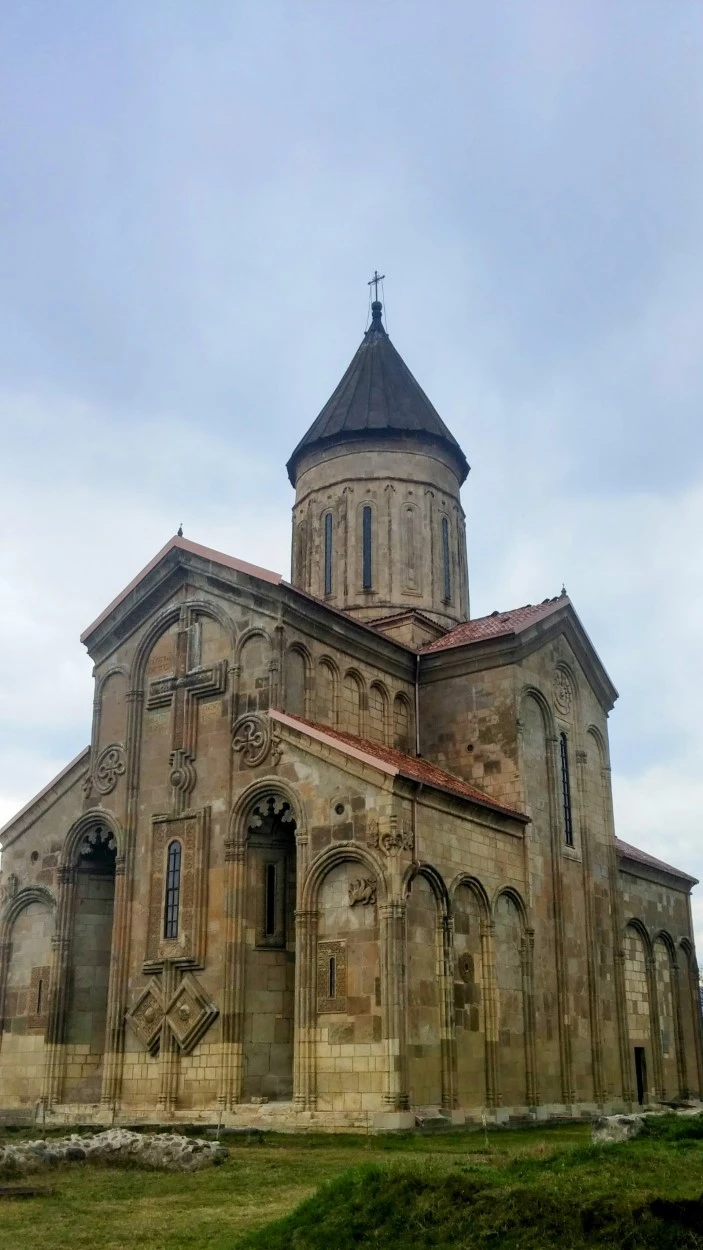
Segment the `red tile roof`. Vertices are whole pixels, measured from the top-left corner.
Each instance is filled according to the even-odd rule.
[[[529,819],[525,815],[496,801],[488,795],[422,758],[408,755],[394,748],[335,729],[306,720],[301,717],[271,709],[269,715],[282,724],[301,729],[318,740],[327,741],[333,746],[340,745],[357,758],[365,759],[390,775],[399,775],[469,800],[526,823]]]
[[[422,647],[421,652],[427,653],[516,633],[547,617],[569,602],[567,596],[563,595],[545,601],[537,605],[528,605],[503,612],[495,612],[490,615],[463,622],[437,640]]]
[[[668,873],[694,884],[699,883],[697,879],[672,866],[617,838],[615,838],[616,850],[619,857],[629,859],[642,864]]]

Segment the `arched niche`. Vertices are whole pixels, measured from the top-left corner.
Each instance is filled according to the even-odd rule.
[[[680,1057],[679,1051],[676,972],[675,965],[675,945],[669,933],[660,932],[656,937],[653,943],[654,964],[662,1059],[662,1071],[665,1095],[669,1099],[678,1097],[680,1093],[679,1068]]]
[[[454,958],[453,975],[457,1060],[457,1094],[460,1107],[477,1107],[486,1105],[486,992],[488,980],[488,969],[484,968],[481,931],[488,918],[488,903],[484,889],[477,880],[462,876],[452,887],[452,912],[454,923]]]
[[[498,998],[498,1068],[501,1102],[503,1106],[522,1107],[528,1103],[527,1070],[528,1019],[523,972],[524,946],[524,911],[519,900],[513,892],[504,891],[497,898],[493,907],[496,983]]]
[[[269,786],[252,795],[241,815],[239,836],[245,839],[245,908],[244,923],[246,947],[244,965],[243,1075],[242,1098],[246,1103],[253,1098],[289,1101],[293,1093],[294,1008],[296,946],[295,923],[296,895],[296,810],[289,798],[278,789]]]
[[[82,833],[72,856],[74,863],[73,909],[70,937],[69,975],[67,980],[66,1015],[63,1033],[64,1049],[64,1076],[61,1100],[67,1103],[93,1104],[99,1102],[101,1095],[111,960],[114,907],[117,840],[111,828],[101,819],[83,823]]]
[[[2,1029],[0,1052],[0,1074],[2,1078],[3,1102],[5,1106],[33,1106],[44,1092],[45,1036],[47,1027],[54,927],[54,901],[47,890],[31,888],[18,892],[5,912],[0,930],[0,1011]]]
[[[398,692],[395,697],[393,705],[393,744],[395,748],[405,753],[410,753],[412,749],[412,718],[410,702],[404,693]]]
[[[637,1101],[644,1104],[655,1087],[654,1051],[651,1029],[651,1015],[652,1007],[648,966],[652,956],[651,943],[645,927],[640,920],[632,919],[627,924],[624,936],[624,972],[630,1061]]]
[[[448,914],[446,887],[436,872],[422,868],[412,876],[407,887],[407,1050],[408,1084],[411,1106],[443,1106],[446,1080],[442,1048],[442,1023],[443,1013],[442,986],[443,958],[442,939],[443,931],[442,922]]]
[[[315,713],[316,719],[323,724],[335,726],[338,720],[338,703],[339,673],[335,662],[329,657],[325,656],[320,659],[317,668],[317,677],[315,691],[316,704]]]
[[[296,643],[287,648],[285,659],[284,687],[285,693],[285,710],[289,713],[305,718],[308,714],[308,696],[310,661],[309,654],[306,649]]]
[[[382,743],[386,743],[388,739],[388,720],[389,698],[388,692],[384,684],[379,681],[372,681],[369,690],[368,735],[370,739]]]
[[[360,674],[353,670],[348,670],[344,677],[342,691],[342,726],[348,732],[357,736],[363,736],[363,727],[364,683]]]
[[[237,716],[252,713],[266,711],[270,704],[270,695],[272,646],[270,636],[264,631],[257,628],[249,631],[241,637],[237,658],[239,670],[237,694]]]

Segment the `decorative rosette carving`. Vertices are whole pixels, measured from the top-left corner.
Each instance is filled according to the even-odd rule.
[[[563,716],[569,716],[572,710],[573,698],[571,683],[567,674],[562,668],[556,670],[553,686],[553,699],[555,708],[558,713]]]
[[[104,748],[97,757],[92,779],[95,789],[102,795],[108,794],[115,788],[118,778],[126,773],[126,759],[124,746],[120,743],[112,743]]]
[[[272,745],[270,723],[268,719],[253,713],[248,713],[238,718],[233,729],[232,747],[235,752],[240,754],[245,765],[253,768],[264,762]]]

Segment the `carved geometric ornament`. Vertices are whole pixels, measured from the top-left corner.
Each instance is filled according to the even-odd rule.
[[[112,743],[105,747],[98,755],[93,772],[92,781],[95,788],[101,795],[106,795],[112,792],[116,786],[119,777],[126,773],[126,757],[124,745],[120,743]]]
[[[183,1054],[191,1052],[217,1017],[218,1009],[191,973],[186,972],[168,1002],[164,1003],[161,984],[153,976],[127,1014],[127,1018],[136,1036],[143,1046],[153,1054],[159,1050],[165,1022]]]

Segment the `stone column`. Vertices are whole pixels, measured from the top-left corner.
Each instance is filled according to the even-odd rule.
[[[454,922],[449,917],[444,916],[439,920],[437,937],[438,943],[440,1006],[440,1031],[442,1090],[442,1107],[451,1110],[457,1107],[457,1052],[453,984],[454,954]]]
[[[658,1100],[663,1101],[666,1096],[663,1073],[663,1058],[657,983],[656,976],[656,963],[654,955],[648,953],[645,958],[650,1012],[650,1034],[653,1060],[655,1093]]]
[[[47,1045],[43,1097],[47,1109],[61,1100],[64,1064],[64,1041],[67,1005],[71,938],[74,914],[76,870],[74,866],[61,866],[57,871],[58,899],[55,931],[52,940],[52,963],[49,988],[47,1026],[45,1040]]]
[[[557,748],[558,740],[556,736],[548,736],[547,741],[550,808],[552,877],[555,923],[555,950],[558,1027],[560,1053],[561,1085],[562,1100],[565,1105],[571,1105],[574,1100],[571,1034],[571,1016],[569,1005],[568,980],[565,951],[561,827],[558,815],[560,809],[557,779]]]
[[[318,914],[316,910],[296,910],[295,1010],[294,1025],[294,1103],[299,1109],[314,1110],[316,1103],[316,1097],[317,969],[317,948]]]
[[[9,963],[11,951],[11,944],[9,940],[0,943],[0,1049],[2,1045],[2,1037],[4,1026],[4,1017],[6,989],[9,970]]]
[[[218,1097],[219,1104],[227,1111],[231,1111],[241,1099],[243,1068],[243,1041],[245,954],[246,844],[228,838],[225,844],[225,892],[224,974],[222,1027],[223,1059]]]
[[[585,940],[586,944],[591,1052],[594,1100],[598,1103],[603,1103],[606,1097],[603,1058],[602,1016],[599,989],[595,936],[596,925],[593,892],[591,845],[591,832],[585,814],[587,810],[585,769],[588,757],[584,750],[576,749],[577,785],[582,865],[582,876],[585,912]]]
[[[409,1106],[406,1027],[407,999],[406,968],[406,902],[398,900],[378,906],[381,935],[381,988],[383,1037],[386,1044],[386,1086],[383,1098],[387,1110],[406,1110]]]
[[[499,1037],[499,1004],[495,970],[494,921],[482,920],[480,924],[480,935],[484,1012],[486,1102],[488,1108],[497,1108],[500,1104],[500,1075],[498,1049]]]
[[[699,985],[699,973],[695,949],[693,942],[693,927],[690,891],[687,900],[688,922],[688,931],[691,942],[691,952],[687,959],[687,963],[689,970],[688,980],[691,996],[691,1006],[693,1018],[693,1029],[695,1041],[698,1082],[698,1097],[703,1096],[703,1019],[700,1006]]]
[[[177,1100],[180,1050],[166,1018],[164,1018],[161,1031],[160,1048],[160,1087],[157,1110],[166,1116],[172,1116],[176,1108]],[[177,987],[178,973],[171,961],[165,960],[163,964],[162,981],[163,1004],[168,1004]]]
[[[537,1077],[535,1013],[534,998],[534,931],[528,928],[523,935],[520,947],[520,955],[523,998],[527,1104],[532,1107],[538,1105],[540,1100]]]
[[[611,787],[611,769],[603,764],[601,771],[602,795],[608,845],[608,863],[612,928],[614,987],[622,1089],[622,1097],[627,1102],[633,1102],[635,1094],[629,1039],[625,973],[624,926],[615,840]]]
[[[625,980],[625,953],[621,935],[616,934],[620,944],[614,951],[614,973],[616,993],[616,1004],[618,1008],[618,1031],[623,1100],[627,1102],[633,1102],[635,1097],[635,1091],[630,1060],[629,1033],[627,1014]]]
[[[678,959],[669,955],[669,965],[672,993],[672,1002],[674,1018],[678,1089],[678,1096],[684,1099],[689,1097],[686,1056],[681,1004],[679,977],[680,973]]]
[[[115,894],[114,898],[111,961],[106,1018],[104,1063],[101,1096],[101,1105],[115,1109],[120,1093],[125,1034],[125,1018],[129,968],[127,955],[129,942],[130,906],[128,879],[126,872],[127,858],[132,864],[132,853],[117,856],[115,867]]]

